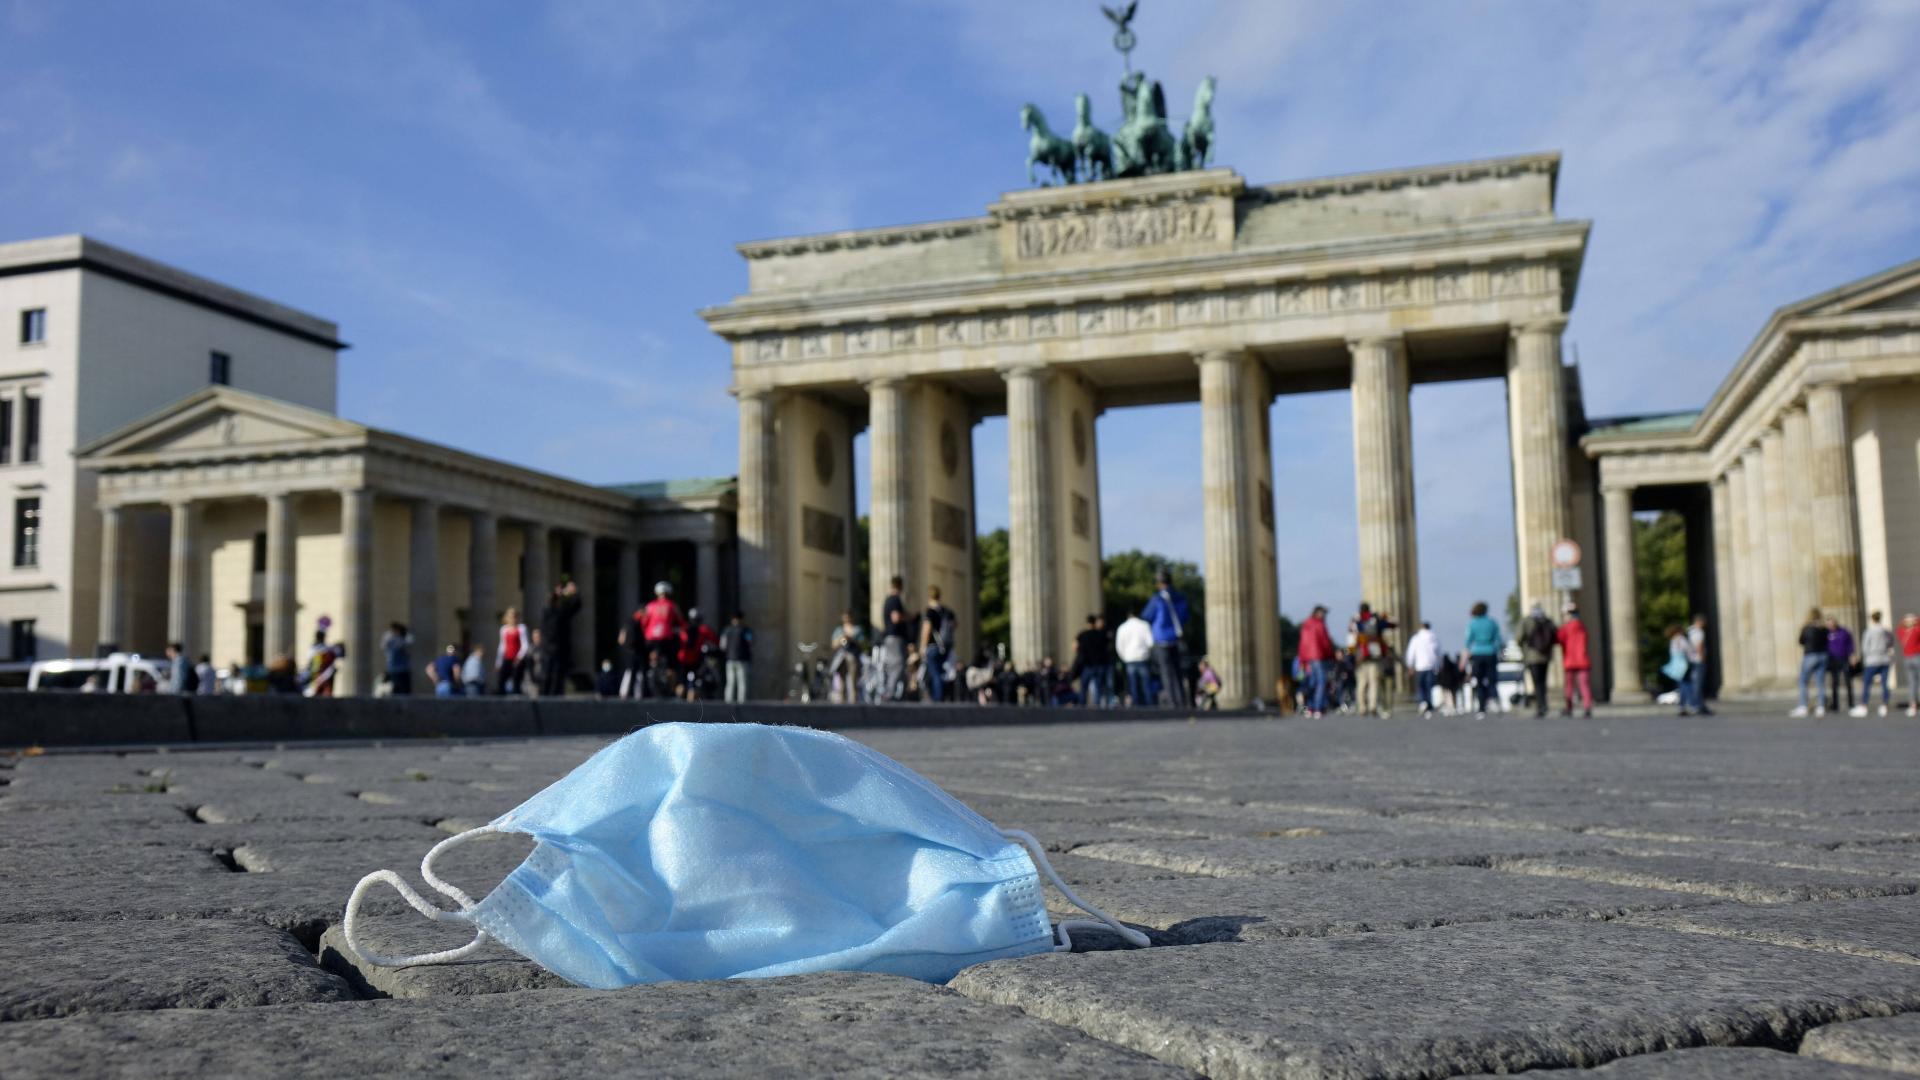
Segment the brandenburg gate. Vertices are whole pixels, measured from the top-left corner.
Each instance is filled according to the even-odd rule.
[[[1419,603],[1409,389],[1420,382],[1506,378],[1520,596],[1526,601],[1555,599],[1549,548],[1576,529],[1570,486],[1569,380],[1560,342],[1573,301],[1590,225],[1555,217],[1556,153],[1257,186],[1221,168],[1011,192],[976,217],[745,243],[749,291],[701,315],[730,346],[740,417],[739,554],[741,603],[758,632],[757,693],[778,695],[801,642],[822,642],[855,592],[853,436],[870,431],[870,589],[875,615],[893,575],[906,580],[910,607],[936,584],[962,616],[961,656],[971,657],[977,620],[971,427],[985,416],[1006,415],[1009,441],[1011,655],[1023,667],[1050,655],[1066,662],[1085,615],[1101,609],[1097,417],[1112,407],[1200,401],[1207,637],[1228,706],[1271,695],[1281,664],[1275,534],[1289,513],[1272,488],[1269,408],[1275,395],[1351,388],[1361,587],[1365,598],[1407,627],[1418,626]],[[1128,515],[1160,512],[1151,504],[1119,508]]]

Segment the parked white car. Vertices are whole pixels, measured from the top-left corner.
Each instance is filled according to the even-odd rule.
[[[28,675],[27,688],[31,691],[122,693],[151,693],[164,683],[166,676],[164,662],[145,658],[136,653],[115,653],[103,659],[68,659],[33,662]]]

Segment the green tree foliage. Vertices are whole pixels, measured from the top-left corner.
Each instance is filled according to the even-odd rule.
[[[1649,521],[1636,518],[1633,523],[1639,618],[1638,632],[1643,686],[1660,685],[1658,671],[1668,657],[1668,629],[1685,625],[1690,618],[1685,524],[1682,515],[1665,510]]]
[[[852,587],[853,609],[859,622],[865,624],[869,619],[871,610],[870,575],[870,518],[866,515],[861,515],[856,518],[855,541],[855,577]]]
[[[980,645],[988,648],[1010,641],[1009,581],[1010,574],[1008,529],[1002,528],[976,538],[975,553],[975,580],[979,583]]]
[[[1156,575],[1162,568],[1170,572],[1175,589],[1186,596],[1192,616],[1186,630],[1185,647],[1200,656],[1206,652],[1204,608],[1205,604],[1205,583],[1197,564],[1135,549],[1113,554],[1102,560],[1102,583],[1105,612],[1110,627],[1115,627],[1130,614],[1143,608],[1154,591]]]

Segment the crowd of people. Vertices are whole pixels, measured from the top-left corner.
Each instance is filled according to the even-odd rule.
[[[1902,678],[1908,688],[1906,714],[1910,717],[1920,714],[1920,615],[1904,614],[1896,631],[1884,625],[1882,611],[1871,611],[1868,625],[1857,638],[1835,618],[1811,609],[1797,639],[1803,653],[1797,681],[1798,703],[1789,715],[1796,717],[1823,716],[1829,711],[1845,707],[1853,717],[1868,716],[1876,683],[1880,690],[1879,717],[1888,716],[1891,702],[1891,671],[1896,660],[1902,665]],[[1855,696],[1856,679],[1861,690],[1857,702]]]

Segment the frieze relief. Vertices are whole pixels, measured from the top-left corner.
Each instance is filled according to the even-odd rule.
[[[1019,260],[1039,260],[1116,251],[1125,251],[1219,241],[1222,231],[1221,215],[1212,201],[1137,207],[1077,214],[1029,218],[1009,223],[1015,232],[1014,252]],[[1231,230],[1230,217],[1224,227]]]

